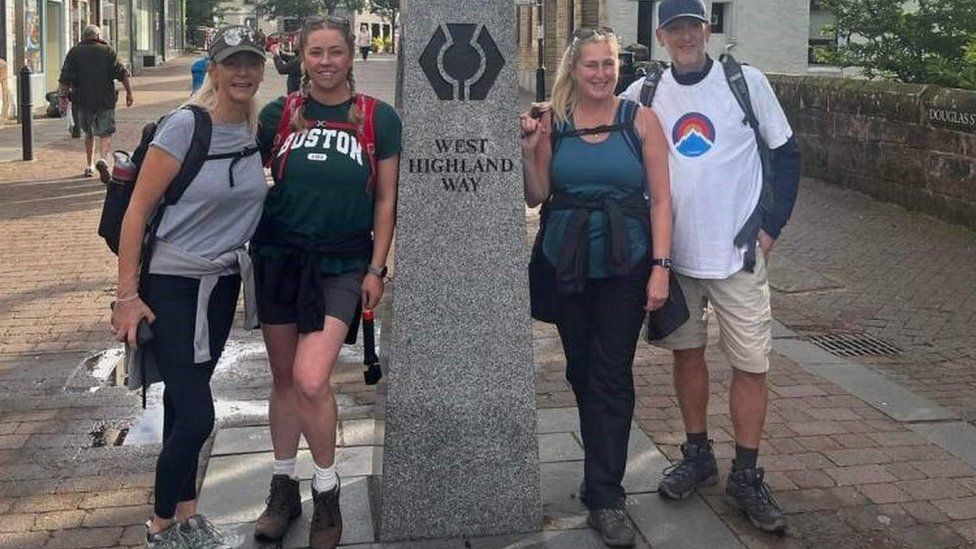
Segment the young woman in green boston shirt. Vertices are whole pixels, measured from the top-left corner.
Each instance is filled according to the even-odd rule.
[[[258,310],[273,376],[269,413],[275,463],[267,507],[256,524],[255,537],[267,540],[281,539],[291,521],[302,513],[295,464],[300,435],[304,434],[316,465],[313,486],[314,508],[309,543],[312,548],[336,547],[343,529],[338,505],[340,488],[334,467],[337,409],[329,378],[350,326],[358,311],[357,302],[367,309],[375,308],[384,291],[385,264],[394,231],[397,176],[401,138],[401,121],[390,105],[377,101],[372,116],[375,133],[375,178],[367,149],[358,132],[334,128],[335,123],[366,123],[357,101],[352,71],[355,37],[346,19],[329,17],[308,19],[299,37],[299,54],[302,60],[302,84],[299,97],[280,98],[263,108],[260,118],[259,144],[276,180],[267,197],[263,217],[252,243],[258,292]],[[281,120],[291,110],[292,116],[282,125]]]

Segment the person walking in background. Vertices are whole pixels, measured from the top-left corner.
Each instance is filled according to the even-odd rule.
[[[361,308],[372,310],[383,295],[387,260],[394,230],[399,156],[401,148],[401,122],[393,107],[356,91],[353,70],[355,36],[348,20],[340,17],[308,18],[299,36],[298,51],[303,69],[301,91],[273,101],[261,110],[259,144],[276,183],[268,194],[263,217],[251,244],[258,290],[258,310],[273,379],[269,405],[269,419],[275,459],[266,508],[257,521],[254,537],[268,541],[279,540],[302,511],[296,467],[300,436],[304,435],[312,455],[315,470],[311,488],[314,502],[309,539],[311,549],[333,549],[342,537],[342,519],[339,505],[341,484],[336,471],[337,406],[330,380],[339,352]]]
[[[86,166],[83,174],[90,178],[97,168],[104,182],[110,179],[109,168],[106,160],[111,150],[111,139],[116,130],[115,113],[117,95],[114,80],[121,81],[126,92],[125,103],[128,108],[134,103],[130,80],[130,73],[118,59],[115,51],[102,39],[99,26],[89,25],[82,32],[81,42],[70,49],[65,58],[59,79],[60,87],[59,107],[62,112],[67,111],[70,95],[73,110],[77,111],[78,124],[85,137]],[[95,138],[99,141],[99,159],[93,166]]]
[[[647,311],[661,308],[669,294],[670,247],[672,222],[666,141],[654,112],[634,102],[616,99],[619,44],[610,28],[578,29],[562,58],[553,88],[551,108],[538,119],[526,114],[521,117],[525,201],[530,208],[543,203],[541,259],[551,264],[558,292],[556,323],[566,358],[566,376],[573,389],[579,412],[585,459],[580,498],[589,508],[588,524],[598,531],[606,546],[627,547],[635,545],[635,535],[624,512],[625,492],[622,486],[635,401],[632,369],[637,340]]]
[[[669,499],[685,499],[699,486],[718,483],[718,468],[707,430],[709,372],[704,358],[707,341],[706,306],[711,304],[719,325],[720,347],[732,364],[730,407],[736,454],[726,480],[725,500],[763,531],[782,531],[787,521],[764,481],[764,470],[756,466],[766,413],[768,356],[772,346],[770,296],[765,259],[793,211],[800,175],[800,153],[790,125],[767,79],[759,70],[725,59],[715,63],[705,50],[710,34],[710,20],[700,0],[664,0],[659,4],[657,37],[672,59],[671,69],[659,74],[659,80],[637,80],[621,96],[652,105],[671,139],[670,161],[675,208],[674,269],[692,317],[669,336],[653,344],[673,351],[675,387],[686,431],[686,441],[681,447],[683,459],[667,470],[658,492]],[[769,163],[762,161],[768,150]]]
[[[165,383],[162,449],[157,459],[154,488],[154,513],[147,525],[146,544],[150,549],[229,548],[217,530],[197,510],[197,468],[200,450],[214,428],[215,414],[210,379],[230,332],[242,283],[245,288],[245,317],[254,317],[251,262],[244,246],[259,223],[267,187],[255,139],[258,118],[255,96],[264,76],[265,56],[247,27],[237,26],[222,28],[212,40],[208,53],[211,61],[204,85],[188,102],[161,122],[146,156],[123,221],[120,240],[117,294],[111,321],[118,339],[136,347],[140,321],[149,321],[153,335],[145,350],[151,354],[157,372],[146,374],[145,380],[161,379]],[[207,160],[176,203],[167,206],[160,220],[145,277],[140,275],[146,224],[192,151],[197,115],[190,108],[201,110],[213,121],[208,156],[220,156]],[[257,319],[247,318],[251,328]]]
[[[362,60],[366,61],[372,47],[372,36],[369,30],[369,26],[366,24],[361,24],[356,37],[356,46],[358,47]]]
[[[277,72],[282,75],[286,75],[286,88],[288,95],[297,91],[301,84],[301,77],[302,73],[301,60],[298,54],[283,50],[280,43],[272,46],[273,61]]]
[[[205,55],[195,60],[191,65],[191,95],[197,93],[202,87],[206,77],[208,67],[210,62],[209,55]]]

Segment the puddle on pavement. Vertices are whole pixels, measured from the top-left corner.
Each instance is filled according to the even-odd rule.
[[[163,411],[162,400],[163,384],[159,383],[152,386],[147,392],[147,408],[136,417],[125,435],[122,445],[133,446],[157,443],[162,439]],[[238,341],[230,340],[227,345],[215,369],[214,378],[221,372],[226,372],[242,361],[265,356],[265,349],[263,341]],[[234,400],[217,398],[214,403],[217,424],[229,418],[249,417],[267,417],[267,400]],[[360,332],[356,345],[343,345],[338,361],[347,363],[362,363],[363,357],[362,336]],[[375,328],[375,338],[378,346],[380,339],[380,328],[377,320]]]

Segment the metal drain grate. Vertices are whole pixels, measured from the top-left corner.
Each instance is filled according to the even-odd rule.
[[[901,356],[903,351],[893,344],[868,334],[862,333],[833,333],[813,336],[808,339],[816,345],[838,356],[845,357],[863,357],[867,356],[886,357],[896,357]]]

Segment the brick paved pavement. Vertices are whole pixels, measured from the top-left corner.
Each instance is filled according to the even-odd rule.
[[[976,292],[976,233],[878,201],[859,193],[811,180],[804,180],[795,214],[775,254],[773,268],[782,267],[799,271],[793,293],[773,292],[775,317],[798,332],[857,331],[877,336],[902,348],[905,355],[891,359],[858,359],[875,367],[888,378],[959,413],[969,421],[976,419]],[[827,291],[802,291],[824,285],[818,276],[826,276],[841,288]]]
[[[115,262],[94,234],[100,192],[96,183],[75,177],[81,162],[80,142],[44,132],[35,163],[0,163],[0,515],[0,547],[92,547],[137,546],[150,505],[153,460],[159,446],[92,447],[92,440],[128,426],[138,411],[137,397],[120,389],[98,386],[82,364],[89,353],[110,344],[104,327]],[[889,377],[970,417],[972,405],[973,284],[966,278],[976,264],[972,234],[842,190],[807,181],[793,222],[776,252],[774,268],[784,275],[774,298],[776,316],[799,332],[861,329],[892,341],[907,350],[904,360],[871,363]],[[761,459],[777,498],[791,514],[793,529],[785,539],[759,535],[718,501],[721,485],[706,491],[706,500],[749,547],[963,547],[976,542],[976,470],[840,389],[776,354],[773,363],[770,415]],[[670,382],[669,357],[642,344],[637,359],[638,422],[669,457],[676,458],[683,431]],[[186,59],[135,78],[137,107],[119,112],[120,144],[130,149],[140,126],[181,101],[186,87]],[[563,378],[563,361],[554,331],[539,324],[534,329],[539,367],[538,400],[540,408],[573,406],[573,397]],[[714,374],[710,419],[724,473],[732,453],[727,411],[728,371],[723,357],[710,351]],[[260,401],[269,383],[265,370],[250,374],[230,373],[217,381],[219,395],[232,399]],[[352,377],[339,380],[339,392],[354,414],[369,415],[377,393]],[[369,91],[371,78],[389,94],[390,75],[376,74],[393,66],[369,63],[371,68],[356,67],[359,84]],[[10,146],[15,127],[0,131],[0,149]]]

